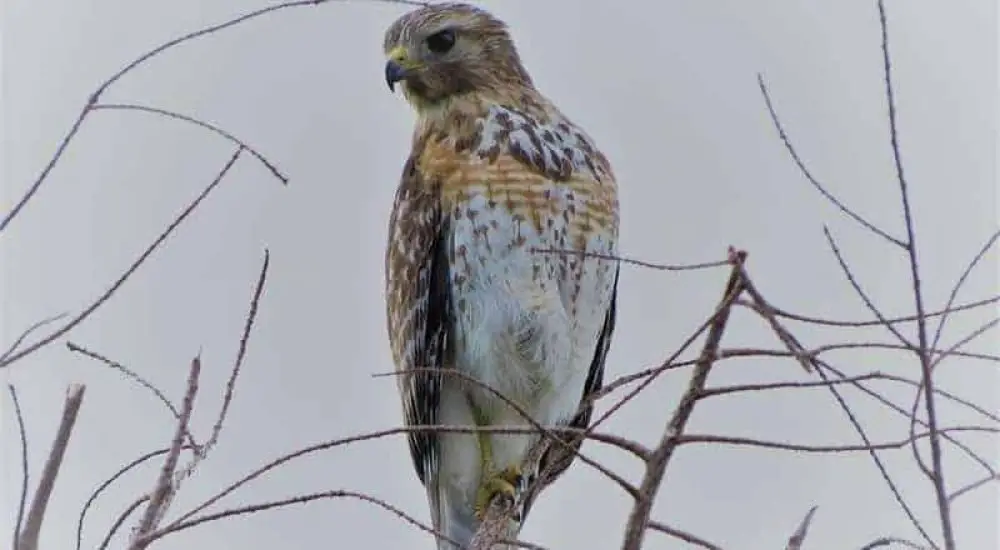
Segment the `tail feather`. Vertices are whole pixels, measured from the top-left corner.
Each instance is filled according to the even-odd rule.
[[[430,483],[428,489],[428,499],[430,506],[433,526],[437,532],[451,540],[437,538],[437,550],[464,550],[470,545],[473,537],[480,523],[474,514],[473,510],[447,491],[438,489],[438,484]],[[452,541],[461,545],[457,547]]]

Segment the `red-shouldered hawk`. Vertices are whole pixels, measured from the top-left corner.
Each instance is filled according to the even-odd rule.
[[[457,376],[411,369],[454,369],[505,395],[542,426],[588,427],[593,406],[587,398],[600,389],[615,321],[618,261],[579,254],[616,255],[619,219],[617,187],[610,164],[589,136],[537,90],[522,63],[504,23],[482,9],[453,2],[420,8],[398,18],[384,33],[385,75],[391,90],[397,83],[418,115],[410,154],[405,164],[390,218],[386,258],[387,326],[407,425],[517,426],[530,428],[532,424],[490,391]],[[469,543],[491,499],[500,493],[522,504],[510,528],[516,536],[538,492],[566,471],[582,441],[575,439],[570,446],[551,444],[532,465],[524,461],[539,434],[455,433],[413,432],[407,437],[415,469],[427,493],[434,528],[464,546]],[[451,549],[453,545],[439,538],[438,549]],[[555,249],[579,253],[538,252]]]

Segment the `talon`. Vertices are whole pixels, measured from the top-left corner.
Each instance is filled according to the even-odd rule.
[[[477,519],[483,520],[491,502],[498,496],[508,499],[511,503],[515,503],[520,492],[523,488],[524,477],[520,465],[511,465],[498,472],[494,470],[493,462],[492,441],[489,433],[478,433],[481,467],[481,480],[474,507],[474,513]],[[489,425],[489,417],[473,405],[474,420],[477,426]]]
[[[519,466],[511,466],[499,472],[493,473],[488,473],[484,476],[478,492],[475,507],[475,516],[482,521],[491,502],[498,496],[509,499],[512,503],[516,501],[519,486],[522,480],[522,474]]]

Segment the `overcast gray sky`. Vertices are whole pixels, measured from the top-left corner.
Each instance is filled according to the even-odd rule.
[[[272,250],[271,276],[226,432],[218,448],[176,501],[175,514],[280,453],[319,441],[400,424],[400,408],[392,379],[370,377],[391,368],[382,305],[382,259],[389,206],[409,144],[413,114],[383,82],[382,32],[406,7],[357,1],[288,10],[178,47],[125,76],[103,99],[169,108],[216,123],[259,149],[290,176],[285,189],[255,159],[244,157],[213,196],[106,306],[69,338],[131,366],[179,402],[190,358],[201,349],[204,368],[194,425],[204,435],[213,421],[265,246]],[[757,87],[756,72],[764,73],[781,115],[804,160],[829,189],[893,235],[904,232],[886,125],[878,21],[874,0],[638,1],[631,2],[498,0],[481,4],[509,22],[527,67],[542,90],[593,135],[615,166],[621,189],[623,254],[651,261],[683,263],[720,259],[730,244],[749,250],[751,274],[775,304],[804,313],[841,318],[868,318],[826,246],[821,227],[828,223],[865,286],[889,315],[912,311],[905,256],[837,214],[799,174],[776,137]],[[34,200],[0,237],[2,306],[0,348],[40,317],[80,309],[101,293],[220,168],[233,150],[229,142],[187,125],[142,113],[94,112]],[[889,0],[889,14],[903,151],[911,186],[927,299],[938,308],[970,257],[996,228],[997,5],[987,0]],[[38,173],[96,85],[141,52],[178,35],[268,2],[10,0],[3,10],[3,178],[0,205],[5,212]],[[792,455],[752,449],[693,447],[682,451],[670,469],[654,513],[657,518],[734,549],[778,549],[809,506],[819,505],[808,549],[854,548],[882,534],[917,538],[866,455]],[[27,422],[34,477],[52,438],[66,383],[85,382],[87,394],[43,531],[45,548],[68,548],[75,531],[76,513],[91,490],[126,461],[169,442],[173,423],[161,404],[111,370],[68,352],[60,342],[2,372],[3,379],[18,386]],[[427,548],[431,538],[382,511],[357,501],[333,501],[206,525],[165,540],[158,548]],[[610,379],[659,363],[713,310],[726,272],[665,273],[625,266],[621,274],[618,329],[608,365]],[[228,504],[243,504],[327,489],[366,490],[427,521],[427,506],[402,438],[362,444],[297,461],[234,494]],[[690,429],[813,443],[856,443],[858,438],[828,392],[818,390],[706,401]],[[521,535],[549,548],[617,548],[630,502],[615,486],[579,462],[537,504]],[[686,378],[674,372],[614,418],[605,428],[650,443],[656,440]],[[961,549],[998,549],[996,485],[958,500],[953,511]],[[956,360],[941,367],[940,385],[992,410],[1000,404],[995,364]],[[85,547],[95,547],[113,518],[152,482],[155,465],[130,475],[96,504],[85,532]],[[3,402],[3,493],[0,532],[10,532],[20,477],[15,427],[6,395]],[[753,360],[719,366],[711,383],[807,378],[793,362]],[[921,519],[935,526],[931,494],[906,449],[884,455]],[[917,362],[896,352],[834,356],[853,375],[877,369],[917,377]],[[855,392],[847,394],[876,438],[904,436],[906,423]],[[777,346],[760,321],[744,313],[734,318],[726,345]],[[966,284],[965,300],[997,293],[996,253]],[[619,452],[589,443],[586,452],[637,481],[641,465]],[[955,316],[943,340],[948,346],[995,313]],[[953,487],[982,474],[951,449],[946,456]],[[801,328],[802,339],[811,346],[845,340],[844,332]],[[943,425],[982,420],[956,407],[943,405]],[[968,438],[994,464],[1000,459],[995,439]],[[651,532],[646,548],[683,548],[682,544]],[[968,349],[997,352],[995,332]]]

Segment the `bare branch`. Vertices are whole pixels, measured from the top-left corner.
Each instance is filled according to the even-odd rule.
[[[154,57],[181,44],[236,26],[258,17],[290,8],[319,5],[333,0],[298,0],[279,3],[249,12],[223,22],[196,30],[170,40],[150,50],[136,58],[106,80],[90,95],[67,133],[57,147],[55,152],[37,178],[0,223],[0,234],[5,229],[37,192],[78,132],[87,116],[92,112],[106,91],[125,75]],[[388,3],[417,6],[423,6],[427,3],[410,0],[372,0]]]
[[[933,473],[931,477],[937,501],[945,550],[955,550],[955,544],[949,504],[947,497],[944,467],[942,461],[940,438],[937,433],[937,416],[931,360],[928,351],[929,344],[921,283],[914,221],[909,199],[908,186],[901,157],[891,70],[888,30],[884,0],[877,0],[879,23],[882,36],[882,54],[884,69],[885,94],[888,110],[890,143],[898,181],[907,236],[906,248],[909,260],[917,325],[919,349],[918,355],[925,387],[924,404],[930,436],[929,440]]]
[[[98,548],[98,550],[106,550],[114,536],[131,514],[143,504],[150,500],[150,495],[146,494],[137,498],[127,507],[123,510],[112,524]]]
[[[900,449],[908,446],[914,441],[931,437],[931,432],[922,432],[914,436],[901,439],[876,443],[866,443],[862,445],[812,445],[788,442],[774,441],[743,437],[700,434],[683,434],[672,438],[679,444],[719,444],[737,446],[755,447],[807,453],[840,453]],[[934,433],[950,433],[963,432],[1000,433],[1000,428],[995,428],[979,426],[958,426],[939,430]]]
[[[895,537],[883,537],[871,542],[862,547],[861,550],[873,550],[877,548],[894,545],[900,545],[913,550],[925,550],[928,548],[907,540]]]
[[[183,426],[189,441],[189,445],[182,445],[181,450],[191,449],[194,453],[194,457],[190,463],[178,470],[175,463],[171,471],[170,489],[172,493],[176,493],[182,481],[193,472],[201,460],[205,458],[218,440],[227,412],[235,391],[235,383],[244,360],[249,340],[265,285],[269,264],[269,252],[265,249],[264,260],[250,301],[250,305],[241,335],[237,355],[226,388],[221,409],[213,428],[210,439],[202,447],[195,444],[188,433],[188,422],[184,420],[182,412],[176,410],[163,393],[137,375],[128,371],[137,380],[156,394],[174,413],[179,426]],[[77,550],[82,543],[82,528],[85,515],[91,504],[104,489],[127,471],[153,457],[173,452],[171,448],[148,453],[137,459],[120,470],[95,490],[85,505],[78,520],[77,539]],[[122,370],[127,370],[112,361],[71,343],[70,347]],[[189,381],[188,392],[193,391],[197,386],[191,386]],[[111,534],[104,540],[110,541]]]
[[[806,355],[804,347],[775,317],[768,303],[757,289],[745,269],[741,267],[741,275],[745,292],[750,295],[757,307],[755,308],[766,320],[774,333],[808,374],[812,372],[814,359]]]
[[[949,315],[953,311],[953,305],[961,289],[975,268],[997,241],[1000,237],[1000,230],[993,233],[987,241],[968,264],[953,287],[950,293],[931,344],[930,348],[937,348]]]
[[[839,246],[833,236],[828,227],[824,226],[823,231],[829,245],[841,268],[841,269],[851,286],[862,300],[865,305],[879,320],[881,325],[891,332],[902,344],[913,351],[917,351],[916,347],[890,322],[878,308],[868,294],[862,287],[842,254]],[[923,315],[922,312],[917,315]]]
[[[649,520],[647,527],[652,530],[658,531],[696,546],[710,550],[722,550],[722,547],[692,534],[669,526],[660,522]]]
[[[628,264],[660,271],[689,271],[698,270],[729,265],[730,261],[726,260],[688,264],[670,264],[656,263],[635,259],[617,255],[562,249],[548,249],[532,248],[530,252],[541,254],[554,254],[608,260]]]
[[[29,478],[29,467],[28,456],[27,435],[23,415],[18,398],[17,393],[13,385],[8,384],[9,392],[11,396],[19,433],[20,441],[22,476],[22,482],[20,491],[18,508],[13,536],[12,549],[19,550],[18,537],[22,528],[26,503],[28,494]]]
[[[239,147],[229,159],[214,179],[174,220],[161,234],[102,295],[75,317],[59,329],[21,351],[14,353],[10,356],[0,361],[0,368],[6,367],[18,360],[44,347],[58,339],[87,318],[110,298],[122,285],[199,205],[220,183],[242,153],[243,149]]]
[[[806,514],[794,533],[789,539],[786,546],[786,550],[801,550],[809,529],[812,520],[817,509],[817,506],[813,506]]]
[[[45,465],[28,514],[23,529],[15,546],[16,550],[36,550],[38,546],[38,539],[45,512],[64,456],[68,445],[69,439],[81,405],[84,394],[85,386],[80,384],[71,384],[68,388],[60,424]]]
[[[939,355],[935,357],[931,363],[931,370],[937,367],[940,362],[952,355],[958,355],[958,350],[1000,324],[1000,318],[995,317],[984,323],[967,335],[945,350],[941,351]]]
[[[622,385],[641,378],[642,382],[614,404],[606,412],[590,425],[594,428],[602,424],[628,402],[632,400],[649,386],[665,371],[689,364],[698,364],[697,360],[680,364],[675,363],[678,357],[686,351],[702,333],[714,326],[722,316],[728,316],[729,304],[723,302],[681,345],[678,349],[665,360],[661,366],[637,375],[632,375],[627,379],[623,378],[613,382],[599,394],[602,396]]]
[[[84,505],[78,518],[76,541],[76,550],[80,550],[82,546],[82,538],[83,526],[87,513],[94,502],[103,492],[106,489],[127,472],[153,458],[166,454],[170,452],[170,448],[163,448],[143,455],[122,467],[109,478],[100,484],[90,495]],[[148,499],[148,494],[143,498],[143,502]],[[189,450],[192,448],[188,447],[183,450]]]
[[[201,127],[226,139],[235,145],[241,147],[263,164],[271,173],[276,178],[284,184],[288,185],[288,178],[271,162],[255,148],[223,129],[206,121],[193,117],[164,109],[136,104],[112,104],[98,103],[90,107],[91,111],[104,110],[112,110],[144,112],[182,121]]]
[[[124,374],[124,375],[152,393],[160,402],[164,404],[171,413],[175,420],[180,420],[181,414],[167,396],[158,388],[134,371],[122,364],[80,345],[71,342],[67,342],[67,348],[72,352],[79,353],[90,358],[98,361]],[[185,434],[188,440],[188,444],[193,448],[198,448],[198,444],[191,433],[186,431]]]
[[[184,434],[187,429],[193,407],[194,399],[197,393],[201,364],[200,358],[196,356],[191,363],[184,400],[172,443],[154,488],[151,492],[149,500],[144,513],[133,534],[133,540],[129,546],[130,550],[143,550],[148,544],[144,536],[154,530],[165,512],[174,492],[173,477],[183,442]]]
[[[954,502],[957,498],[991,482],[1000,481],[1000,474],[994,473],[966,485],[956,490],[949,495],[949,502]]]
[[[904,408],[891,401],[883,395],[858,382],[850,384],[867,395],[873,398],[890,410],[908,418],[913,418]],[[944,438],[966,453],[970,457],[991,473],[995,471],[990,463],[974,451],[957,439],[947,434],[942,434]],[[823,360],[817,359],[816,364],[824,371],[828,371],[842,379],[848,378],[844,372]],[[901,382],[916,386],[917,382],[900,377],[885,375],[885,379]],[[967,402],[941,390],[934,390],[949,398],[955,397],[956,402],[961,403]],[[917,423],[926,428],[926,422],[917,419]],[[910,434],[912,438],[916,432]],[[835,393],[835,398],[840,394]]]
[[[729,316],[733,302],[743,290],[741,273],[746,254],[730,251],[733,267],[722,298],[720,307],[721,313],[717,315],[709,328],[699,361],[692,374],[688,387],[666,427],[660,441],[647,462],[646,470],[639,488],[640,498],[636,500],[627,522],[622,550],[640,550],[645,535],[654,499],[660,487],[669,462],[677,446],[700,394],[703,390],[711,367],[714,362]]]
[[[853,328],[877,326],[882,326],[886,324],[897,324],[917,321],[917,316],[913,315],[888,318],[881,320],[877,319],[865,321],[850,321],[822,318],[796,313],[771,305],[771,309],[776,316],[786,318],[805,323],[837,327]],[[924,313],[927,319],[943,316],[947,314],[973,310],[1000,302],[1000,295],[995,295],[990,297],[935,311]],[[743,300],[737,300],[736,305],[753,308],[752,304]]]
[[[890,475],[884,463],[874,449],[868,449],[869,455],[894,498],[911,523],[926,540],[933,545],[933,541],[912,509],[902,495],[897,485]],[[828,386],[829,390],[854,429],[866,446],[871,446],[871,441],[863,426],[836,386]],[[838,373],[841,378],[845,378],[845,375],[820,359],[816,359],[814,364],[822,368],[817,368],[817,372],[824,380],[828,379],[823,367]],[[883,403],[891,404],[875,392],[868,390],[859,382],[854,385],[879,398]]]
[[[392,428],[330,440],[302,448],[285,454],[255,469],[229,485],[179,517],[167,529],[198,514],[244,485],[273,470],[296,459],[312,454],[334,448],[361,442],[377,440],[387,437],[412,433],[430,432],[445,433],[457,433],[538,434],[537,428],[531,427],[520,427],[492,426],[488,427],[470,426],[454,426],[434,425],[432,426],[409,426]],[[585,430],[565,427],[563,428],[548,428],[551,433],[573,435],[585,434],[588,438],[613,444],[617,443],[615,436],[602,437],[602,434],[591,433]]]
[[[206,455],[217,442],[234,395],[236,381],[240,373],[253,327],[255,322],[260,302],[266,283],[270,260],[269,250],[265,249],[263,262],[251,298],[248,312],[246,316],[243,330],[240,337],[237,354],[226,386],[222,404],[216,421],[212,429],[211,435],[203,450]]]
[[[68,313],[62,313],[58,315],[43,319],[33,324],[23,331],[11,345],[0,357],[0,364],[4,361],[20,347],[24,341],[31,333],[68,315]]]
[[[360,492],[341,490],[333,490],[293,497],[285,499],[224,510],[216,513],[195,517],[187,521],[177,522],[148,535],[144,542],[150,543],[166,535],[217,520],[295,505],[304,504],[320,500],[343,498],[350,498],[360,500],[371,504],[390,512],[407,523],[425,532],[453,543],[457,542],[431,528],[400,509],[383,500]],[[537,550],[545,550],[544,547],[513,541],[502,541],[507,544]]]
[[[882,373],[874,372],[853,377],[829,381],[825,380],[806,382],[783,382],[737,385],[706,388],[700,393],[700,398],[746,392],[757,392],[778,389],[787,389],[820,388],[835,385],[851,384],[857,382],[876,379],[881,379],[885,377]]]
[[[786,133],[774,108],[766,85],[762,75],[758,73],[758,83],[771,119],[786,149],[800,171],[806,178],[825,198],[842,212],[867,229],[891,243],[903,248],[907,247],[906,243],[882,230],[852,210],[833,195],[815,178],[805,165]]]

